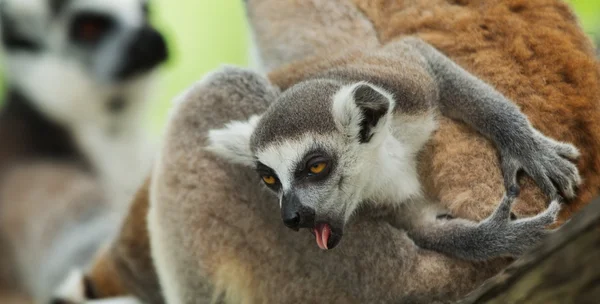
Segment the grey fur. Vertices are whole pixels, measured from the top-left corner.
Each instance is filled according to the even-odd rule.
[[[292,138],[298,135],[297,130],[298,126],[303,126],[306,132],[314,132],[319,134],[335,132],[336,128],[329,107],[328,99],[341,87],[342,83],[334,80],[320,80],[310,80],[299,84],[283,92],[277,102],[273,103],[265,113],[264,116],[270,119],[261,119],[251,142],[251,147],[258,147],[268,145],[275,141]],[[304,111],[308,107],[311,111]]]
[[[575,195],[575,189],[581,182],[576,166],[567,159],[576,159],[579,155],[577,149],[571,145],[559,143],[546,137],[534,130],[525,115],[511,102],[490,86],[464,70],[430,45],[418,39],[411,38],[403,40],[418,49],[427,60],[431,72],[434,76],[439,87],[440,97],[440,110],[446,116],[463,121],[493,141],[500,152],[505,185],[506,189],[519,186],[516,179],[517,171],[522,170],[531,176],[541,188],[546,195],[553,199],[558,199],[558,190],[567,197],[572,199]]]
[[[344,227],[359,205],[369,201],[384,202],[393,206],[416,200],[411,206],[422,204],[425,209],[430,203],[420,202],[418,181],[404,192],[399,192],[394,185],[376,186],[378,182],[387,183],[386,178],[402,178],[391,182],[399,186],[417,178],[416,173],[410,173],[411,163],[416,163],[415,155],[407,154],[406,167],[389,169],[384,166],[380,170],[408,170],[405,175],[374,172],[365,185],[359,175],[369,175],[360,164],[375,161],[379,154],[396,153],[392,151],[379,152],[388,132],[410,151],[418,152],[433,130],[427,130],[427,122],[436,110],[449,117],[463,121],[492,140],[500,152],[506,187],[512,190],[511,199],[502,201],[494,215],[478,224],[463,220],[453,220],[439,228],[439,222],[426,219],[430,225],[409,224],[405,227],[420,227],[411,231],[416,243],[426,248],[471,260],[485,260],[501,256],[517,256],[541,239],[547,232],[544,228],[553,221],[560,209],[558,202],[553,202],[548,210],[538,217],[509,222],[509,213],[512,197],[519,191],[516,181],[517,170],[522,169],[531,175],[549,197],[556,201],[558,194],[552,182],[568,197],[574,196],[574,189],[581,181],[576,168],[567,158],[576,158],[579,154],[573,146],[557,142],[536,131],[517,107],[493,88],[461,68],[431,46],[417,38],[407,38],[388,45],[361,60],[368,62],[372,60],[387,60],[392,66],[366,69],[354,62],[339,64],[323,73],[316,74],[282,93],[255,125],[251,137],[244,139],[249,142],[251,158],[257,159],[261,167],[265,161],[282,162],[269,169],[277,179],[277,186],[271,187],[279,196],[283,214],[289,217],[298,212],[299,219],[284,218],[285,224],[294,223],[290,228],[314,228],[320,223],[327,223],[332,230],[327,247],[335,247],[344,233]],[[324,178],[317,181],[301,172],[304,159],[315,151],[329,162],[330,171]],[[350,98],[360,112],[356,113],[346,109],[336,110],[336,98]],[[219,137],[227,134],[212,133],[210,137],[213,152]],[[420,215],[414,218],[404,215],[401,222],[420,222]],[[389,166],[398,160],[381,161]],[[346,95],[340,95],[349,87],[353,91]],[[391,131],[386,131],[386,123],[391,123]],[[305,140],[303,144],[293,142],[297,140]],[[394,104],[393,110],[384,105]],[[417,214],[424,212],[417,207]],[[409,140],[420,137],[424,140]]]
[[[438,217],[440,211],[433,206],[424,207],[431,202],[419,202],[424,206],[403,206],[402,211],[395,214],[399,217],[393,222],[403,224],[402,228],[407,230],[409,235],[420,247],[448,254],[465,260],[484,261],[494,257],[508,256],[517,257],[524,253],[553,230],[544,229],[556,220],[561,207],[559,201],[553,201],[548,209],[535,217],[511,220],[511,208],[515,200],[514,194],[507,194],[502,200],[493,214],[479,223],[464,219],[455,219],[445,220]],[[416,209],[411,211],[405,209]]]

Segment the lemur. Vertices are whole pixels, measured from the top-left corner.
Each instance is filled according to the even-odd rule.
[[[406,218],[406,222],[432,221],[432,215],[423,211],[421,205],[428,206],[422,194],[417,172],[417,155],[435,130],[437,112],[466,123],[492,140],[499,150],[506,187],[510,191],[493,215],[477,225],[464,221],[450,221],[439,226],[419,224],[409,234],[423,247],[466,259],[485,260],[501,256],[519,256],[542,236],[544,227],[552,223],[560,210],[557,200],[553,201],[547,211],[536,217],[509,222],[508,218],[511,202],[518,191],[516,180],[517,171],[522,170],[531,175],[549,197],[556,198],[559,190],[568,198],[575,197],[575,189],[581,182],[577,167],[567,159],[576,159],[579,153],[574,146],[556,141],[539,133],[513,103],[490,86],[464,70],[430,45],[417,38],[406,38],[371,53],[358,53],[333,59],[329,67],[284,91],[264,114],[243,122],[233,122],[224,128],[210,131],[208,149],[233,163],[255,167],[265,185],[278,195],[283,223],[291,229],[307,228],[315,234],[319,249],[331,249],[338,245],[344,233],[344,226],[364,203],[387,204],[398,207],[400,216]],[[402,214],[409,211],[403,209],[415,209],[411,215]],[[230,73],[242,73],[233,69]]]
[[[419,248],[403,229],[393,228],[385,218],[392,210],[366,203],[347,227],[343,246],[324,252],[314,246],[315,236],[282,229],[280,210],[276,197],[264,187],[258,187],[255,168],[228,164],[202,149],[208,130],[221,127],[230,120],[246,120],[251,115],[264,113],[276,96],[258,91],[248,84],[246,75],[221,74],[194,85],[184,94],[173,111],[167,127],[162,150],[151,178],[139,191],[120,235],[98,259],[95,267],[86,271],[81,290],[88,286],[106,296],[115,295],[115,285],[122,286],[122,294],[135,294],[148,303],[405,303],[452,302],[460,298],[511,262],[504,259],[482,262],[469,262]],[[284,90],[320,70],[323,59],[352,48],[368,51],[411,33],[423,38],[471,73],[486,81],[518,105],[534,126],[548,136],[575,144],[581,153],[578,165],[583,182],[578,189],[576,198],[564,205],[559,221],[563,221],[599,193],[600,113],[597,108],[600,85],[591,44],[577,23],[577,18],[565,3],[559,0],[463,1],[432,0],[410,1],[334,0],[287,1],[283,0],[247,0],[246,4],[260,60],[265,66],[271,83]],[[453,216],[478,221],[488,217],[496,208],[504,190],[497,151],[492,144],[463,123],[440,116],[439,126],[420,157],[418,170],[425,193],[441,203]],[[517,217],[532,216],[546,210],[548,199],[528,177],[520,178],[521,192],[512,210]]]
[[[167,49],[163,36],[148,23],[148,0],[103,1],[97,0],[72,1],[68,0],[2,0],[0,10],[7,91],[2,117],[2,146],[0,162],[2,166],[28,158],[51,157],[55,159],[79,160],[110,184],[132,187],[132,194],[143,177],[148,169],[147,137],[142,120],[148,103],[149,91],[153,87],[154,69],[167,58]]]
[[[81,267],[89,262],[101,244],[117,231],[119,221],[136,189],[150,170],[153,149],[144,122],[150,91],[155,84],[156,68],[168,58],[168,49],[163,35],[149,23],[149,3],[144,0],[0,0],[0,21],[6,90],[0,117],[0,235],[2,251],[2,267],[13,269],[0,272],[0,285],[15,284],[37,300],[46,300],[71,267]],[[5,286],[0,286],[0,297]]]

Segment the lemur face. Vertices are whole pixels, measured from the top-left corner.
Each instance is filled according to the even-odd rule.
[[[0,21],[7,81],[10,87],[18,89],[35,102],[47,114],[59,120],[77,119],[76,115],[85,119],[90,119],[105,108],[118,111],[122,104],[117,101],[144,99],[138,96],[145,88],[140,87],[158,65],[166,60],[168,55],[166,44],[161,34],[149,24],[147,0],[0,0]],[[107,103],[96,108],[93,103]]]
[[[66,63],[76,63],[92,77],[106,83],[119,82],[145,73],[151,70],[167,58],[166,44],[161,34],[148,23],[148,4],[146,0],[2,0],[0,10],[3,46],[9,61],[14,56],[51,56],[59,58]]]
[[[284,92],[260,118],[253,118],[246,124],[231,124],[224,130],[210,132],[209,137],[212,142],[210,149],[235,161],[242,162],[239,156],[244,154],[244,145],[250,149],[246,164],[254,166],[262,182],[279,196],[283,224],[292,229],[307,228],[315,234],[318,246],[322,249],[333,249],[341,240],[345,225],[376,180],[374,165],[377,161],[384,136],[388,131],[392,99],[370,85],[362,83],[348,85],[328,80],[313,80],[298,84]],[[252,134],[245,144],[244,134]]]

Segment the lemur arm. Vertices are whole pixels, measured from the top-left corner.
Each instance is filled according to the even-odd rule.
[[[399,218],[395,222],[400,223],[414,242],[421,248],[435,251],[465,260],[478,261],[484,261],[500,257],[518,257],[537,243],[551,231],[545,228],[554,222],[561,208],[559,201],[553,201],[545,211],[533,217],[515,220],[511,220],[511,207],[516,198],[517,192],[516,188],[512,188],[502,200],[492,215],[478,223],[470,220],[448,217],[438,204],[430,204],[424,202],[418,206],[405,205],[403,211],[398,213]]]
[[[574,198],[576,186],[581,182],[576,166],[564,158],[576,159],[579,154],[576,148],[571,145],[558,142],[543,135],[532,127],[526,116],[522,113],[516,105],[491,86],[468,72],[430,45],[420,39],[411,37],[400,41],[415,48],[425,59],[428,69],[437,83],[439,95],[438,106],[442,114],[451,118],[463,121],[493,141],[501,154],[505,185],[507,189],[512,186],[517,186],[516,176],[518,170],[523,170],[531,176],[541,188],[545,194],[554,199],[558,194],[553,182],[557,185],[562,194],[569,198]]]

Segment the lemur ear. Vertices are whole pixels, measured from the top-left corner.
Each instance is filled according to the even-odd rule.
[[[213,129],[208,132],[208,145],[205,149],[224,159],[232,163],[245,165],[248,166],[253,166],[255,162],[253,154],[250,148],[250,140],[253,133],[260,118],[258,115],[254,115],[248,121],[231,121],[223,129]]]
[[[334,98],[333,113],[337,123],[351,133],[349,134],[358,135],[360,143],[368,143],[384,124],[385,119],[393,106],[394,102],[392,95],[381,88],[365,82],[361,82],[343,88],[338,92]]]

